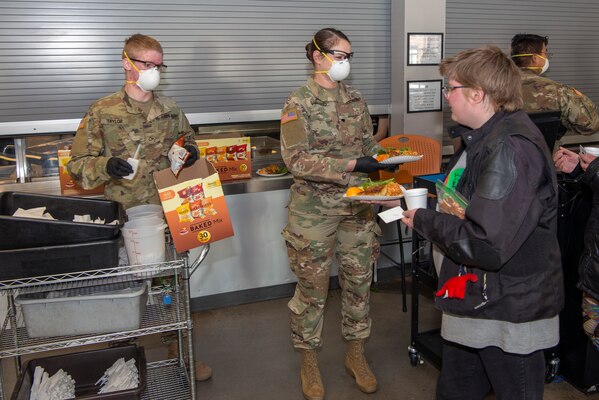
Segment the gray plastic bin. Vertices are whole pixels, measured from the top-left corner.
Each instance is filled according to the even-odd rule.
[[[98,334],[139,329],[141,322],[141,318],[144,311],[147,297],[146,284],[142,281],[136,281],[56,291],[26,294],[17,296],[14,302],[22,307],[26,327],[29,337],[35,338],[40,337],[89,334]]]

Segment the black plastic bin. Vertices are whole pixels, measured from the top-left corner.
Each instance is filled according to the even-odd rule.
[[[118,235],[121,224],[124,220],[124,213],[120,204],[109,200],[47,195],[17,192],[2,192],[0,196],[0,250],[60,245],[112,239]],[[11,216],[18,208],[29,209],[43,206],[56,220],[16,217]],[[103,219],[108,223],[118,219],[119,225],[98,224],[78,222],[72,222],[74,215],[84,215],[89,214],[93,220],[99,217]]]
[[[29,400],[30,392],[36,366],[40,366],[52,376],[61,368],[75,380],[76,399],[85,400],[124,400],[139,399],[146,386],[146,364],[144,348],[132,345],[61,355],[31,360],[26,363],[19,377],[10,400]],[[139,372],[140,383],[138,388],[102,394],[98,394],[99,386],[95,386],[96,381],[100,379],[108,368],[121,357],[127,360],[135,358],[135,364]]]
[[[96,241],[55,246],[35,247],[23,249],[16,249],[0,250],[0,281],[65,273],[77,272],[89,270],[117,267],[119,259],[118,255],[120,235],[110,240]]]

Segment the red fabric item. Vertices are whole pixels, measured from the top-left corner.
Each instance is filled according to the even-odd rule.
[[[477,276],[471,273],[460,276],[453,277],[446,281],[439,291],[436,292],[436,296],[438,297],[445,296],[443,297],[463,299],[465,298],[466,285],[468,281],[475,282],[478,280]]]

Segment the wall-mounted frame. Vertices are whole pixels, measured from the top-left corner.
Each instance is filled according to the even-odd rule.
[[[438,65],[443,57],[443,33],[407,33],[407,38],[408,42],[407,49],[407,65]]]
[[[438,111],[442,111],[442,80],[422,80],[418,81],[407,81],[407,113]]]

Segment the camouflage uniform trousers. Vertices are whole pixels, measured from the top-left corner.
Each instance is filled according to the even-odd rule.
[[[298,279],[294,296],[288,304],[290,311],[290,325],[292,333],[292,342],[295,348],[314,349],[322,346],[323,313],[328,293],[330,271],[335,250],[339,267],[338,279],[342,290],[342,335],[347,340],[364,339],[370,336],[371,322],[369,315],[370,288],[372,277],[372,266],[381,251],[376,237],[381,232],[373,217],[373,208],[367,208],[358,215],[330,215],[289,213],[289,223],[283,231],[287,246],[290,267]]]

